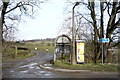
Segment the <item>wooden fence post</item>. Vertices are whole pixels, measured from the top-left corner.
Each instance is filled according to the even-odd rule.
[[[15,59],[17,59],[17,55],[18,51],[17,50],[17,46],[15,46]]]

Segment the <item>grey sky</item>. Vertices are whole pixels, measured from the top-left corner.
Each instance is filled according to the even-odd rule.
[[[20,40],[27,40],[34,39],[49,38],[53,38],[57,37],[57,29],[58,29],[60,28],[57,28],[61,26],[64,19],[64,15],[63,11],[65,4],[64,6],[64,1],[60,0],[51,0],[47,2],[43,4],[42,4],[40,9],[38,13],[37,11],[37,14],[34,19],[26,18],[26,22],[22,23],[20,23],[18,28],[19,30],[18,34],[17,35],[17,39]]]

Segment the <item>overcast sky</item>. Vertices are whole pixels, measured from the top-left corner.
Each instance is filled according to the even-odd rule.
[[[17,36],[17,40],[29,40],[34,39],[49,38],[54,38],[58,36],[57,32],[60,26],[61,26],[64,19],[64,12],[65,2],[62,0],[48,0],[50,1],[42,4],[40,9],[38,13],[37,11],[37,14],[34,19],[29,19],[31,18],[26,19],[26,22],[22,23],[20,23],[18,29],[19,31],[17,35],[15,36]]]
[[[64,20],[66,17],[65,8],[66,10],[66,8],[70,10],[67,11],[71,11],[72,10],[72,6],[69,5],[69,7],[70,8],[67,8],[68,5],[66,4],[66,0],[48,0],[48,2],[46,2],[40,5],[41,7],[37,13],[36,11],[36,15],[34,19],[26,18],[25,17],[26,21],[26,22],[23,23],[23,22],[20,23],[18,27],[19,32],[15,33],[17,34],[16,37],[17,37],[16,40],[24,40],[39,39],[51,38],[55,38],[61,34],[58,34],[60,27],[64,26],[63,25]],[[79,11],[83,13],[85,12],[86,14],[86,10],[85,7],[79,6],[74,9],[77,9],[74,11],[78,12],[76,10],[81,10]],[[72,16],[70,12],[70,16],[68,17]],[[105,18],[109,19],[107,17],[107,16]],[[77,0],[73,0],[75,1]],[[106,21],[108,20],[104,20]],[[104,22],[106,23],[108,22]]]

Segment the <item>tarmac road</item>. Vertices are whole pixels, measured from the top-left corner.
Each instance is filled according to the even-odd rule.
[[[45,70],[39,67],[40,64],[48,63],[49,61],[53,59],[53,53],[42,52],[34,51],[33,52],[37,53],[37,55],[33,57],[22,60],[14,61],[11,62],[7,62],[3,63],[2,76],[4,78],[118,78],[118,73],[116,72],[88,72],[74,73],[58,72]]]

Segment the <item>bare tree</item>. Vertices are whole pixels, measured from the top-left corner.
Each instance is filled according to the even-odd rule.
[[[99,42],[98,44],[98,39],[102,38],[106,38],[105,37],[110,39],[110,40],[109,44],[106,45],[107,49],[110,47],[114,46],[110,44],[113,40],[112,36],[113,38],[114,36],[114,40],[116,36],[117,36],[119,35],[114,35],[114,32],[119,32],[117,31],[119,30],[115,31],[119,26],[120,24],[120,18],[117,18],[118,13],[120,13],[120,1],[117,0],[113,1],[97,1],[97,2],[94,0],[91,1],[91,0],[86,1],[82,0],[84,1],[80,2],[80,7],[77,8],[77,16],[82,17],[82,20],[79,22],[78,20],[78,24],[80,27],[80,24],[82,28],[84,26],[81,24],[87,21],[89,24],[90,22],[91,27],[90,25],[91,29],[90,30],[94,31],[90,34],[93,35],[93,39],[94,49],[93,47],[94,53],[94,62],[96,63],[99,58],[100,60],[101,56],[101,49],[100,51],[101,46]],[[78,26],[78,34],[82,33],[81,32],[81,30]],[[84,31],[83,30],[82,35],[86,36],[84,35],[85,31]],[[86,12],[85,12],[82,10],[81,10],[83,7],[84,9]],[[72,2],[73,1],[69,2],[71,1],[67,2],[71,4]],[[118,44],[117,42],[116,44]]]
[[[3,39],[10,39],[11,36],[13,39],[13,33],[17,30],[17,26],[19,22],[23,19],[23,16],[25,19],[25,16],[32,18],[33,18],[33,14],[36,12],[38,7],[40,7],[40,4],[45,2],[46,1],[48,0],[40,0],[34,1],[36,0],[30,1],[31,0],[26,1],[20,0],[12,1],[12,0],[9,2],[2,2],[1,1],[2,5],[0,5],[0,9],[3,11],[1,11],[2,23],[3,27],[1,27],[2,31]]]
[[[76,28],[77,26],[76,30],[76,34],[78,38],[78,39],[85,40],[87,42],[92,42],[93,39],[92,35],[93,37],[93,29],[91,25],[89,25],[91,24],[83,20],[85,19],[81,16],[76,16]]]
[[[100,23],[101,21],[100,25],[100,29],[99,31],[99,26],[97,26],[97,15],[95,11],[95,1],[91,2],[87,2],[89,3],[87,5],[89,10],[90,10],[92,20],[92,24],[90,20],[86,20],[88,21],[93,25],[94,29],[94,38],[95,50],[96,48],[95,52],[95,56],[94,61],[96,62],[101,55],[100,52],[100,46],[97,41],[99,37],[100,38],[104,38],[106,36],[107,39],[108,37],[111,41],[110,42],[111,44],[112,40],[113,31],[115,31],[115,30],[119,24],[120,23],[120,19],[116,19],[116,15],[119,13],[120,7],[120,3],[119,5],[120,1],[119,3],[118,0],[114,1],[116,2],[112,1],[114,2],[104,2],[100,1],[100,8],[99,8],[101,12],[100,15]],[[104,29],[106,26],[107,24],[106,34],[105,34],[102,32],[106,29]],[[108,21],[105,21],[106,16],[108,16]],[[107,47],[108,49],[110,46],[110,44],[108,44]],[[108,13],[108,15],[105,14]]]

